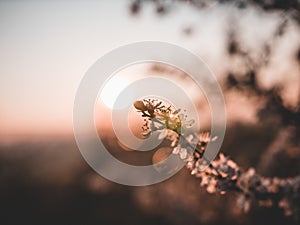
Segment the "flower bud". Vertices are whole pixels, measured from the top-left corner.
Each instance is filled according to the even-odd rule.
[[[148,110],[147,109],[147,108],[144,103],[144,102],[139,100],[134,102],[134,107],[139,110],[144,111]]]

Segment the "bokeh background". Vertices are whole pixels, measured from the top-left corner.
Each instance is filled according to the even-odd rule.
[[[178,174],[164,182],[146,187],[129,187],[116,184],[104,179],[93,171],[82,158],[75,142],[72,129],[72,108],[77,87],[86,71],[98,58],[116,47],[138,41],[149,40],[166,41],[186,48],[203,59],[216,76],[224,93],[227,109],[227,131],[221,151],[232,158],[244,169],[253,167],[264,176],[291,177],[300,173],[300,25],[299,1],[268,0],[178,1],[38,1],[33,0],[19,1],[4,1],[0,2],[0,166],[0,224],[219,224],[297,224],[293,217],[285,216],[282,210],[275,207],[256,207],[245,213],[236,203],[236,195],[228,193],[224,196],[207,194],[199,185],[199,181],[190,175],[184,167]],[[106,131],[103,140],[112,152],[119,157],[137,163],[152,155],[144,156],[134,154],[119,143],[113,134],[109,124],[99,121],[97,126]],[[126,73],[155,74],[173,79],[184,86],[189,84],[184,75],[173,68],[156,65],[144,65]],[[209,110],[199,92],[191,91],[204,121],[204,129],[209,129]],[[121,87],[117,81],[109,90],[103,103]],[[98,112],[109,116],[109,103]],[[139,130],[139,117],[133,129]]]

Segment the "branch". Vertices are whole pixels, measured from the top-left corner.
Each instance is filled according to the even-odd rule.
[[[211,138],[208,132],[202,133],[199,135],[192,133],[188,135],[183,135],[187,128],[192,126],[193,120],[187,121],[187,116],[179,113],[181,109],[173,110],[171,106],[167,107],[156,99],[149,99],[134,102],[134,107],[146,118],[145,123],[142,128],[144,133],[149,135],[153,132],[161,132],[158,138],[169,140],[173,149],[173,154],[177,154],[180,158],[186,162],[186,166],[196,178],[200,179],[200,185],[206,188],[208,193],[217,193],[224,194],[231,192],[238,194],[237,203],[246,212],[250,211],[251,206],[255,205],[267,207],[278,207],[283,209],[286,216],[294,216],[297,220],[300,214],[300,175],[293,178],[289,178],[265,177],[257,174],[254,168],[250,168],[245,171],[241,168],[232,160],[226,157],[222,153],[213,161],[209,165],[205,165],[206,161],[202,159],[208,143],[215,140],[217,137]]]
[[[255,168],[250,168],[245,171],[238,166],[234,161],[225,156],[221,153],[211,164],[211,166],[204,170],[201,170],[201,165],[200,163],[201,155],[195,152],[192,158],[188,159],[186,166],[191,172],[191,174],[200,179],[200,186],[205,187],[208,193],[217,193],[224,194],[227,192],[234,192],[238,194],[238,198],[237,202],[239,206],[243,208],[245,212],[249,212],[251,205],[256,205],[268,207],[277,206],[283,209],[286,216],[294,215],[295,217],[299,217],[300,207],[300,175],[293,178],[283,178],[285,179],[274,177],[275,178],[264,177],[256,173]]]

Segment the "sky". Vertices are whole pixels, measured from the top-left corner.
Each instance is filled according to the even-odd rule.
[[[178,24],[168,20],[157,20],[152,12],[146,13],[138,18],[134,18],[129,15],[128,1],[0,1],[0,75],[0,108],[0,134],[5,135],[22,133],[33,134],[72,132],[72,106],[77,87],[81,79],[90,66],[99,58],[107,52],[122,45],[141,40],[155,40],[179,42],[178,33]],[[168,30],[163,29],[168,26]]]
[[[82,78],[91,65],[102,56],[113,49],[123,45],[138,41],[151,40],[164,41],[182,46],[196,54],[204,57],[216,73],[227,69],[228,62],[224,62],[224,33],[228,24],[228,18],[232,13],[231,9],[209,9],[201,13],[188,6],[177,7],[164,17],[155,14],[152,6],[148,5],[139,16],[131,16],[128,9],[129,1],[70,1],[66,0],[58,1],[41,1],[25,0],[23,1],[0,1],[0,134],[0,138],[22,135],[60,135],[72,133],[72,108],[77,88]],[[255,10],[248,10],[247,13],[243,12],[243,23],[249,25],[250,29],[244,31],[244,41],[255,40],[251,42],[254,48],[260,48],[259,44],[261,40],[268,38],[278,21],[278,17],[270,16],[258,17]],[[290,57],[290,51],[299,41],[299,31],[292,27],[288,36],[278,48],[280,53],[273,63],[278,66],[266,72],[271,75],[275,71],[282,73],[297,69],[293,62],[278,64],[283,58]],[[187,38],[181,31],[185,26],[196,22],[196,34]],[[238,19],[241,12],[233,11]],[[295,86],[295,75],[290,83]],[[257,26],[257,24],[265,24],[265,26]],[[283,79],[278,76],[277,80]]]

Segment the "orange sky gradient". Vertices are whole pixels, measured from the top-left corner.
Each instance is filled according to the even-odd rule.
[[[240,70],[240,64],[225,56],[226,48],[225,35],[227,31],[226,21],[233,17],[240,17],[239,12],[229,7],[209,8],[200,12],[189,6],[177,7],[165,17],[156,16],[151,6],[146,5],[141,15],[133,17],[129,14],[127,1],[72,1],[63,0],[58,2],[44,1],[0,1],[0,8],[0,125],[0,141],[50,136],[63,137],[72,135],[72,111],[75,94],[81,79],[92,64],[107,52],[122,45],[138,41],[149,40],[164,41],[182,46],[202,58],[219,78],[229,70]],[[268,68],[261,72],[260,81],[263,85],[284,82],[286,87],[284,94],[287,104],[294,104],[299,99],[300,71],[298,64],[294,61],[287,60],[295,56],[295,46],[299,46],[300,32],[291,22],[284,37],[277,43],[272,59]],[[239,21],[243,31],[242,41],[249,45],[251,49],[261,49],[260,43],[269,38],[280,19],[276,14],[266,14],[254,8],[250,8]],[[251,110],[244,113],[228,101],[228,118],[247,117],[249,122],[253,120],[253,116]],[[194,32],[192,36],[186,37],[181,31],[184,26],[194,24]],[[245,99],[239,99],[246,106],[254,103]],[[224,20],[219,19],[224,16]]]

